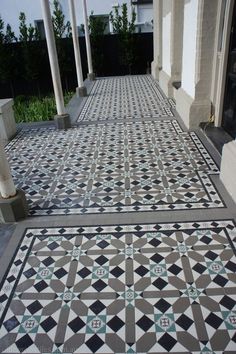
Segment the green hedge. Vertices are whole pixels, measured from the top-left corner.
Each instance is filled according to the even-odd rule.
[[[48,96],[40,98],[33,96],[17,96],[14,100],[14,110],[16,123],[29,122],[45,121],[52,120],[56,113],[56,109],[55,100],[54,96]],[[73,92],[69,92],[64,95],[65,104],[67,104],[72,97],[74,93]]]

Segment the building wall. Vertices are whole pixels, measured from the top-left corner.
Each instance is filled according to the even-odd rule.
[[[198,4],[199,0],[185,0],[184,15],[184,20],[183,47],[182,68],[185,70],[182,70],[182,87],[190,96],[194,98],[195,94],[195,72],[196,46],[197,22]]]
[[[170,49],[171,43],[171,0],[166,0],[164,1],[163,2],[163,17],[162,38],[163,47],[162,56],[162,61],[163,69],[170,77],[171,73],[171,53]]]

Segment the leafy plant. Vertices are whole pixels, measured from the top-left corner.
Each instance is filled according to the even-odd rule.
[[[17,123],[26,122],[30,122],[45,121],[53,119],[53,118],[56,113],[56,107],[55,100],[54,96],[48,96],[41,98],[34,96],[17,96],[14,102],[14,107],[15,119]],[[70,92],[65,94],[64,100],[66,105],[72,97],[74,93]]]
[[[52,20],[53,24],[54,32],[56,39],[61,39],[64,37],[71,37],[71,28],[70,23],[68,20],[65,24],[65,16],[62,10],[61,4],[60,4],[59,0],[53,0],[54,9],[53,12]]]
[[[89,26],[92,52],[93,68],[96,75],[100,75],[103,73],[101,73],[103,65],[104,57],[103,49],[104,43],[104,33],[106,26],[106,25],[102,19],[97,16],[94,16],[93,11],[89,17]]]
[[[110,18],[113,28],[113,32],[118,35],[119,39],[120,49],[121,52],[120,57],[120,63],[128,67],[129,73],[131,73],[131,69],[133,64],[135,60],[134,45],[134,39],[133,34],[135,31],[135,26],[136,14],[134,8],[132,8],[131,19],[129,22],[128,15],[128,11],[127,4],[124,2],[121,6],[121,12],[119,7],[115,7],[114,12],[110,12]]]
[[[4,23],[0,16],[0,81],[4,83],[9,83],[11,90],[13,98],[14,96],[14,88],[13,81],[16,75],[17,71],[18,65],[17,66],[16,54],[11,43],[12,43],[18,40],[17,39],[9,24],[8,23],[6,27],[6,31],[4,34]]]
[[[70,59],[68,55],[67,54],[67,44],[63,39],[64,37],[69,38],[71,38],[71,28],[70,23],[69,21],[65,22],[65,16],[62,10],[61,4],[60,4],[59,0],[53,0],[53,3],[54,7],[52,19],[54,31],[56,42],[58,57],[59,64],[61,72],[62,73],[64,74],[65,85],[68,90],[68,75],[72,70]]]
[[[19,27],[20,36],[19,34],[19,41],[21,42],[22,56],[22,62],[24,69],[22,73],[24,78],[30,83],[33,81],[37,81],[40,76],[41,70],[41,65],[40,65],[42,58],[42,54],[37,44],[40,38],[38,31],[32,24],[26,25],[26,17],[25,13],[21,12],[19,18],[20,22]],[[38,91],[40,95],[40,90],[38,85]]]

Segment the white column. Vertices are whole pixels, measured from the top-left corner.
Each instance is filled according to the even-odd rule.
[[[228,143],[223,146],[220,174],[220,178],[228,192],[236,204],[236,181],[235,177],[236,171],[236,142],[235,140]]]
[[[46,38],[48,50],[49,59],[51,70],[53,84],[56,103],[57,113],[59,116],[65,114],[64,99],[62,89],[60,74],[57,54],[54,34],[52,21],[49,3],[49,0],[41,0],[42,11],[44,23]]]
[[[0,142],[0,196],[7,199],[16,195],[16,189],[12,178],[10,169],[9,164],[7,160],[3,145],[1,139]]]
[[[162,66],[162,0],[155,0],[153,3],[153,40],[154,52],[154,56],[152,64],[152,76],[157,80],[159,80],[159,71],[161,70]]]
[[[76,22],[75,7],[74,0],[69,0],[69,7],[71,22],[72,28],[72,32],[74,51],[77,77],[78,85],[79,88],[84,86],[83,83],[83,75],[82,70],[81,57],[79,44],[78,35],[78,31]]]
[[[87,55],[88,67],[89,75],[88,76],[92,79],[94,75],[93,71],[92,60],[91,50],[90,37],[89,33],[88,20],[87,9],[86,0],[83,0],[83,6],[84,24],[85,33],[86,47]]]

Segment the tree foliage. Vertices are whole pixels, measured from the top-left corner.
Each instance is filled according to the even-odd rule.
[[[92,11],[89,17],[89,26],[91,42],[92,57],[93,65],[94,72],[98,75],[102,75],[102,70],[104,58],[103,48],[104,44],[104,33],[106,26],[106,25],[103,20],[99,17],[94,15]]]
[[[72,68],[70,64],[70,59],[67,54],[68,50],[68,44],[70,44],[66,41],[63,41],[63,38],[71,38],[71,26],[69,21],[65,22],[65,17],[59,0],[53,0],[53,6],[54,6],[52,18],[53,25],[56,42],[57,52],[58,56],[59,66],[65,82],[66,88],[68,91],[68,74],[71,72]]]
[[[120,55],[120,60],[121,64],[128,67],[129,74],[130,72],[135,60],[134,45],[134,38],[133,33],[135,32],[135,28],[136,14],[134,9],[132,6],[131,18],[129,22],[127,4],[123,3],[121,6],[121,12],[119,7],[115,7],[114,12],[110,12],[110,18],[113,28],[113,32],[118,35],[119,39]]]
[[[55,37],[57,39],[61,39],[64,37],[71,37],[71,26],[69,21],[65,22],[65,16],[62,10],[61,4],[60,4],[59,0],[53,0],[53,5],[54,7],[52,19]]]
[[[8,82],[11,88],[12,95],[14,96],[13,81],[17,71],[17,61],[16,54],[11,45],[11,43],[12,43],[18,40],[17,39],[10,25],[8,24],[7,24],[5,33],[4,31],[4,23],[0,15],[0,81],[4,83]]]
[[[37,45],[34,41],[38,41],[40,37],[37,28],[31,24],[27,25],[26,21],[26,17],[25,13],[21,12],[19,16],[19,22],[20,20],[19,29],[20,34],[19,36],[19,40],[21,43],[22,54],[23,64],[22,62],[24,68],[23,73],[25,79],[29,82],[33,81],[38,79],[40,75],[40,64],[41,54]]]

